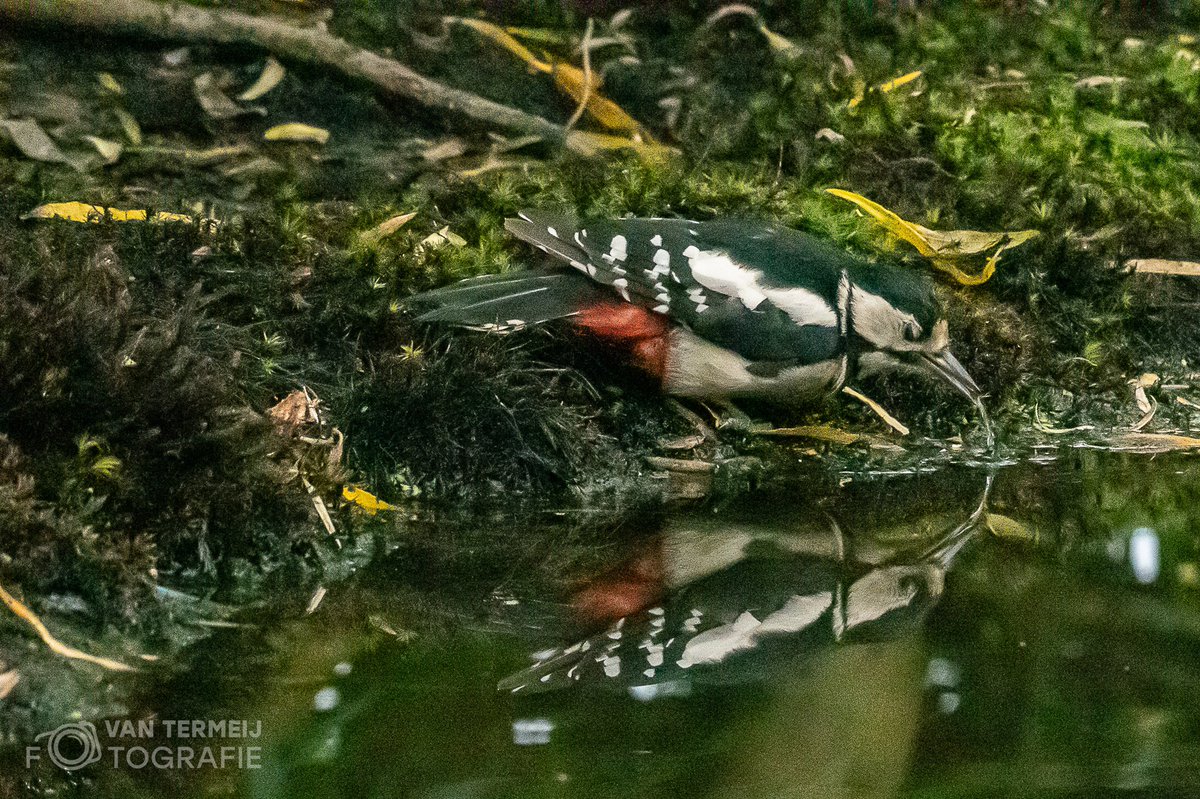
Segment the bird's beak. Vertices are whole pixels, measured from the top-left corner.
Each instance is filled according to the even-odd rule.
[[[922,353],[921,357],[924,364],[927,368],[973,402],[978,404],[983,392],[963,366],[947,348],[935,353]]]

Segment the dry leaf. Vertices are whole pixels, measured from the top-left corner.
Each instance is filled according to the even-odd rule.
[[[842,392],[858,400],[863,403],[884,421],[891,428],[902,436],[907,436],[910,432],[909,428],[902,423],[876,402],[858,391],[848,386],[842,387]]]
[[[457,247],[466,246],[466,240],[451,231],[449,226],[444,226],[442,229],[428,236],[418,244],[418,249],[423,249],[427,248],[434,249],[448,244]]]
[[[856,193],[840,189],[828,188],[828,193],[853,203],[872,217],[889,232],[910,244],[936,268],[949,274],[962,285],[978,285],[987,281],[993,274],[1002,252],[1025,242],[1040,234],[1035,230],[994,233],[968,230],[950,231],[935,231],[907,221],[888,209]],[[993,250],[982,270],[976,274],[965,273],[961,267],[969,260],[989,250]]]
[[[215,75],[211,72],[206,72],[193,79],[193,94],[207,115],[215,119],[225,120],[248,114],[257,113],[265,114],[265,109],[240,106],[227,96],[218,85]]]
[[[106,164],[112,164],[118,161],[123,151],[123,145],[119,142],[105,139],[90,135],[85,135],[82,138],[94,147]]]
[[[394,233],[400,229],[416,216],[417,212],[415,211],[394,216],[386,220],[375,227],[360,234],[360,239],[367,241],[378,241]]]
[[[275,405],[268,409],[267,414],[281,432],[291,435],[301,426],[309,422],[310,412],[310,401],[308,395],[303,391],[298,389],[293,391]]]
[[[343,498],[367,511],[371,516],[382,510],[395,510],[393,506],[360,487],[347,485],[343,487]]]
[[[147,222],[147,210],[123,210],[77,202],[47,203],[37,207],[20,218],[24,220],[33,219],[49,219],[56,218],[74,222],[95,223],[108,219],[118,222]],[[152,221],[156,223],[177,222],[191,223],[194,219],[187,215],[165,212],[156,212]]]
[[[821,128],[815,135],[815,139],[819,141],[822,140],[837,144],[845,141],[845,136],[829,128]]]
[[[1126,82],[1127,78],[1119,76],[1111,76],[1100,75],[1083,78],[1075,82],[1074,87],[1078,89],[1087,89],[1118,84]]]
[[[863,436],[826,425],[812,425],[756,431],[756,434],[769,437],[792,438],[803,438],[817,440],[842,445],[850,445],[863,440]]]
[[[578,103],[584,104],[585,111],[598,123],[609,130],[625,133],[633,143],[653,143],[654,139],[630,116],[622,108],[598,92],[601,82],[599,76],[593,72],[589,80],[582,69],[562,62],[552,64],[538,58],[535,54],[500,27],[481,20],[447,16],[446,21],[452,24],[459,24],[469,27],[515,55],[533,70],[553,77],[558,88]]]
[[[323,586],[319,586],[310,599],[306,608],[306,615],[310,615],[316,611],[319,607],[327,593],[327,589]]]
[[[121,85],[111,73],[106,72],[102,72],[97,74],[98,81],[103,89],[108,92],[115,95],[124,95],[125,91]]]
[[[1200,448],[1200,438],[1171,434],[1136,432],[1117,434],[1109,442],[1118,449],[1146,454],[1152,454],[1196,449]]]
[[[422,156],[426,161],[436,162],[458,157],[464,155],[467,151],[467,145],[462,139],[455,137],[443,141],[423,151]]]
[[[238,100],[245,102],[257,100],[272,90],[282,81],[286,74],[285,68],[272,56],[268,56],[267,60],[261,73],[255,82],[238,96]]]
[[[302,123],[293,122],[275,126],[265,131],[263,138],[267,141],[308,142],[323,145],[327,143],[330,137],[329,131]]]
[[[988,529],[999,538],[1027,542],[1036,542],[1038,538],[1036,531],[1024,524],[1009,517],[993,513],[987,513],[984,520]]]
[[[117,118],[128,141],[135,147],[142,145],[143,141],[142,131],[139,124],[136,119],[123,109],[112,109]]]
[[[1133,259],[1125,262],[1125,267],[1138,274],[1159,274],[1194,277],[1200,277],[1200,262],[1151,258],[1153,259]]]
[[[20,674],[14,669],[0,674],[0,700],[6,699],[20,680]]]
[[[6,120],[0,120],[0,126],[6,129],[10,138],[19,151],[27,158],[44,162],[57,163],[69,163],[68,158],[38,124],[32,120]]]

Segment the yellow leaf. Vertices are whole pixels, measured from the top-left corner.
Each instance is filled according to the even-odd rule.
[[[525,63],[531,70],[552,76],[560,90],[579,103],[586,101],[585,111],[606,129],[630,133],[639,141],[652,142],[653,140],[641,125],[616,104],[599,93],[601,81],[597,73],[592,73],[589,81],[582,69],[566,63],[550,63],[537,57],[532,51],[500,27],[482,20],[456,17],[446,17],[447,22],[461,24],[474,30],[510,52]]]
[[[47,203],[37,207],[21,217],[23,219],[50,219],[54,218],[83,223],[98,223],[107,218],[120,222],[147,222],[147,210],[124,210],[77,202]],[[192,216],[166,212],[156,212],[152,221],[157,223],[172,222],[192,223]]]
[[[256,100],[269,92],[281,82],[286,74],[285,68],[273,57],[268,56],[266,63],[262,72],[255,82],[238,96],[238,100],[245,102]]]
[[[923,72],[919,70],[915,70],[898,77],[872,88],[871,91],[877,91],[884,93],[892,91],[917,79],[922,76]],[[864,98],[866,89],[860,88],[857,92],[855,97],[849,101],[848,107],[853,108],[859,105]]]
[[[143,142],[142,132],[139,124],[134,117],[123,109],[118,108],[113,110],[120,123],[122,129],[130,143],[135,146],[140,146]]]
[[[323,145],[330,139],[330,134],[327,130],[302,123],[287,123],[272,127],[264,133],[263,138],[267,141],[306,142],[314,143]]]
[[[356,486],[346,485],[343,489],[343,498],[365,509],[369,514],[374,515],[381,510],[391,510],[395,508],[364,489]]]
[[[625,137],[587,131],[570,130],[565,143],[568,148],[583,155],[592,156],[604,151],[621,150],[632,150],[646,161],[657,162],[668,160],[676,151],[655,141],[637,141]]]
[[[97,76],[99,82],[102,88],[108,92],[115,95],[122,95],[125,93],[123,88],[111,73],[105,72],[100,72]]]
[[[392,234],[401,228],[417,215],[415,211],[394,216],[386,220],[375,227],[360,234],[360,239],[367,242],[379,240]]]
[[[916,70],[884,83],[877,88],[881,92],[890,92],[919,78],[923,74],[921,70]]]
[[[905,220],[887,208],[861,195],[841,189],[829,188],[828,193],[855,204],[874,219],[889,232],[910,244],[936,268],[949,274],[962,285],[980,285],[992,277],[1002,252],[1025,242],[1040,234],[1036,229],[1010,232],[987,232],[967,230],[947,231],[936,231]],[[992,251],[981,271],[972,275],[962,269],[967,262],[986,251]]]

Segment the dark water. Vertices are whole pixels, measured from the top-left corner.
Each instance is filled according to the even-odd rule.
[[[1053,461],[988,471],[960,467],[930,475],[854,479],[834,490],[816,492],[802,480],[715,507],[694,507],[622,524],[550,514],[517,523],[500,513],[490,525],[403,523],[354,578],[333,589],[311,616],[298,608],[217,634],[144,700],[156,718],[235,718],[262,722],[261,768],[187,773],[107,768],[94,773],[97,789],[124,795],[226,791],[252,797],[415,797],[664,796],[783,797],[1200,795],[1200,460],[1066,451]]]

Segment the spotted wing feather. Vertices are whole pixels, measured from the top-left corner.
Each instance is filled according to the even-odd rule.
[[[703,223],[679,219],[644,219],[602,220],[580,224],[566,216],[526,210],[519,220],[509,220],[508,229],[516,235],[563,260],[592,279],[617,291],[625,299],[667,316],[707,339],[738,353],[750,361],[790,365],[815,363],[836,357],[842,344],[835,307],[839,269],[825,250],[804,251],[807,236],[791,231],[800,241],[787,240],[783,259],[799,252],[804,267],[819,262],[812,285],[787,280],[788,268],[739,261],[735,250],[772,259],[771,248],[781,236],[778,229],[755,223]],[[738,244],[735,229],[751,242]],[[803,277],[807,269],[794,273],[793,278]]]

